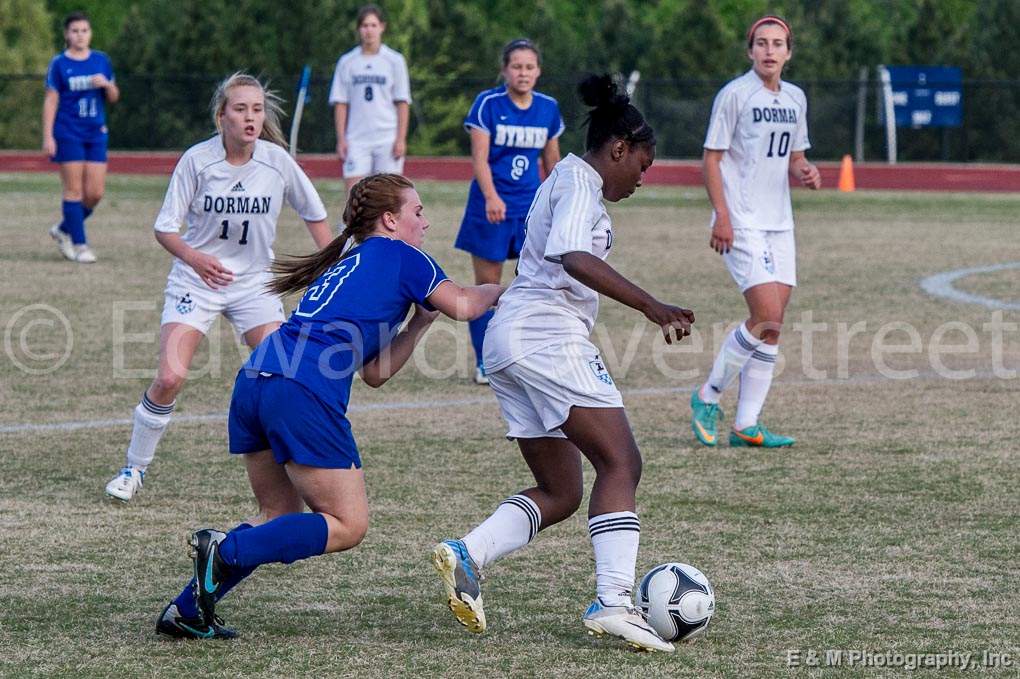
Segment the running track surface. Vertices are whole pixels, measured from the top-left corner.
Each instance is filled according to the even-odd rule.
[[[905,163],[891,166],[883,163],[864,163],[855,165],[854,172],[857,189],[941,191],[1020,192],[1020,165],[912,163]],[[117,174],[128,174],[169,176],[180,156],[180,152],[126,152],[116,151],[109,154],[109,172]],[[405,165],[405,174],[415,180],[467,181],[472,178],[471,159],[463,157],[409,157]],[[660,160],[655,163],[646,175],[645,183],[650,185],[702,187],[703,183],[699,161]],[[37,152],[15,151],[0,151],[0,172],[55,172],[56,166]],[[303,154],[297,159],[310,177],[320,179],[340,179],[340,164],[333,155]],[[839,162],[819,162],[825,187],[834,189],[838,183]]]

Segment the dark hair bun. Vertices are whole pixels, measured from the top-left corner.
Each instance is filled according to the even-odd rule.
[[[586,105],[597,109],[602,108],[620,109],[626,106],[630,100],[628,96],[620,93],[617,86],[609,74],[602,75],[589,75],[578,85],[578,92],[582,100]]]

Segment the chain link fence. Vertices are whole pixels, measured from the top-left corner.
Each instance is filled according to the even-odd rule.
[[[139,74],[118,74],[122,99],[109,108],[110,148],[128,150],[182,149],[209,135],[213,129],[208,103],[219,76],[154,76]],[[1020,81],[963,81],[963,125],[955,129],[898,129],[898,156],[900,161],[1020,162]],[[699,158],[714,95],[726,81],[643,79],[638,83],[635,100],[657,132],[659,157]],[[414,155],[469,154],[469,141],[460,124],[477,92],[495,85],[492,79],[444,79],[439,76],[411,82],[413,99],[409,152]],[[832,160],[854,151],[859,82],[855,80],[797,80],[808,96],[811,158]],[[44,77],[40,75],[0,75],[0,148],[39,148]],[[303,152],[331,152],[336,147],[332,110],[327,101],[330,76],[313,77],[300,128],[299,147]],[[568,128],[560,142],[565,151],[582,149],[584,109],[574,92],[578,78],[542,78],[540,90],[558,99]],[[864,145],[866,160],[881,161],[886,157],[884,129],[878,123],[877,84],[873,79],[867,86]],[[267,78],[292,112],[299,74]]]

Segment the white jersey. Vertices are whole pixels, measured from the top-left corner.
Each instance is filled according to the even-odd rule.
[[[781,80],[779,92],[768,91],[758,75],[753,70],[729,82],[716,96],[704,145],[704,149],[725,151],[720,164],[725,198],[733,228],[777,231],[794,229],[789,189],[789,153],[803,151],[810,147],[806,124],[807,105],[805,95],[799,87]]]
[[[594,326],[599,304],[598,294],[568,274],[560,263],[562,255],[577,251],[590,253],[604,260],[613,242],[611,223],[602,198],[602,179],[592,166],[575,155],[569,154],[559,162],[538,189],[526,220],[527,235],[519,260],[516,278],[501,298],[486,333],[483,362],[487,372],[495,372],[549,345],[580,339],[586,342]]]
[[[408,70],[403,55],[382,44],[378,53],[370,55],[363,53],[360,45],[341,56],[336,65],[329,96],[329,104],[348,104],[346,134],[348,142],[369,145],[391,143],[395,140],[397,128],[396,102],[411,102]]]
[[[275,144],[261,139],[256,141],[252,159],[240,167],[228,164],[221,136],[217,135],[188,149],[178,162],[172,175],[165,199],[154,226],[157,232],[178,233],[183,222],[188,228],[181,239],[193,248],[216,257],[236,278],[263,273],[272,261],[277,221],[284,201],[290,204],[305,221],[320,221],[326,219],[326,209],[311,182],[287,151]],[[182,276],[197,285],[205,285],[191,268],[176,258],[170,276]]]

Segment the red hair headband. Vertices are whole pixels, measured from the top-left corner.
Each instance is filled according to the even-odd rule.
[[[748,31],[747,36],[748,45],[751,46],[754,34],[757,29],[764,24],[774,23],[780,25],[787,33],[788,42],[792,42],[792,32],[789,26],[784,20],[777,16],[771,15],[767,15],[754,22]]]

